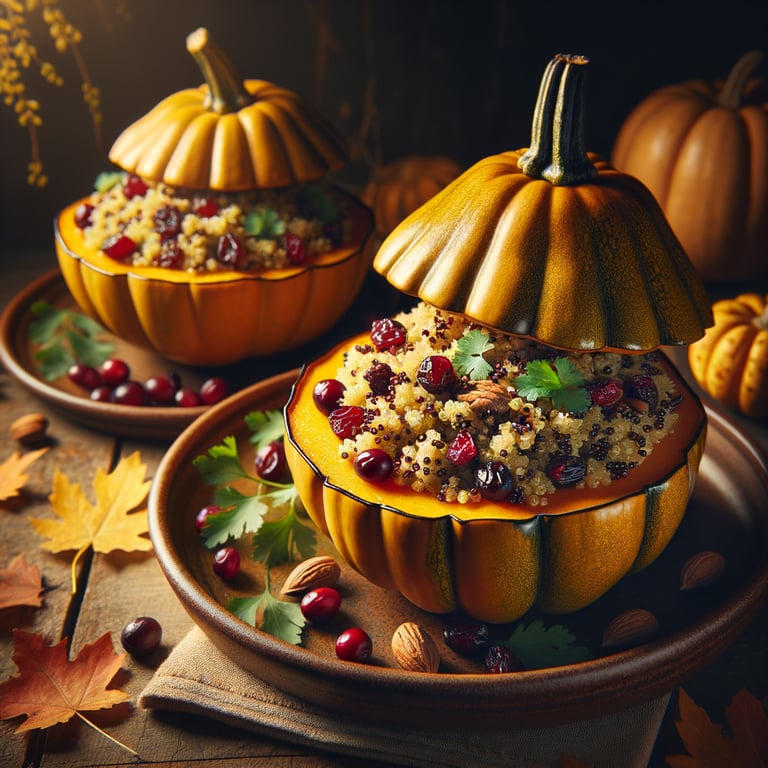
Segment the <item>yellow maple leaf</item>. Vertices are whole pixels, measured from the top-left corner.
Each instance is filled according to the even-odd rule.
[[[37,532],[48,539],[42,546],[52,552],[77,550],[72,564],[73,592],[76,591],[76,568],[80,557],[91,546],[95,552],[107,553],[117,549],[125,551],[149,551],[152,546],[151,541],[143,535],[148,532],[147,508],[137,510],[147,497],[151,481],[145,480],[146,470],[138,451],[119,462],[110,474],[98,468],[93,483],[97,501],[94,506],[85,496],[79,484],[73,483],[57,468],[54,475],[52,492],[48,498],[59,519],[30,519],[31,523]]]
[[[0,465],[0,501],[17,496],[29,477],[24,472],[33,462],[49,449],[42,448],[22,455],[16,451]]]

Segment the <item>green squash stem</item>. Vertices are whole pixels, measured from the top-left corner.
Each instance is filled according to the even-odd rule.
[[[533,118],[530,146],[517,163],[519,167],[529,177],[546,180],[555,185],[574,185],[594,178],[599,174],[587,154],[584,138],[584,79],[589,59],[581,55],[557,54],[549,63],[542,79]]]
[[[253,98],[244,87],[241,79],[231,60],[211,38],[206,28],[198,28],[187,37],[186,46],[188,51],[196,61],[208,86],[209,92],[206,98],[205,106],[218,114],[234,112],[253,102]]]
[[[762,61],[764,55],[759,51],[750,51],[742,56],[733,67],[722,89],[717,98],[717,103],[724,108],[737,109],[741,106],[742,102],[743,91],[747,80]]]

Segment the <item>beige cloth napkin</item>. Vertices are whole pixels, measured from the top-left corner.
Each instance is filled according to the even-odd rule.
[[[560,767],[563,754],[581,760],[592,768],[647,768],[669,699],[667,695],[633,708],[588,721],[536,729],[493,731],[420,730],[355,724],[338,719],[320,708],[286,694],[241,668],[213,645],[196,626],[182,640],[158,669],[140,696],[140,703],[143,707],[199,714],[253,732],[320,750],[419,768],[462,768],[466,766],[517,768]]]

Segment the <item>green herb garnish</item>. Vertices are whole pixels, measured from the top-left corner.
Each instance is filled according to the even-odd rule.
[[[453,357],[453,364],[459,375],[466,375],[473,380],[485,380],[493,369],[492,365],[486,361],[483,355],[494,347],[487,332],[479,329],[472,329],[457,341],[457,349]]]
[[[542,398],[549,398],[555,408],[575,413],[580,413],[586,410],[592,401],[584,386],[584,377],[572,361],[565,357],[559,357],[552,361],[544,360],[532,360],[527,363],[525,373],[518,376],[515,382],[519,395],[533,402]]]
[[[255,411],[250,413],[245,416],[245,420],[246,424],[252,433],[250,437],[250,442],[258,448],[262,447],[283,438],[284,434],[284,422],[281,410],[271,410],[269,411]]]
[[[593,657],[587,647],[574,645],[575,637],[566,629],[558,624],[546,628],[541,620],[537,620],[527,625],[518,625],[511,636],[502,642],[527,669],[537,669],[582,662]]]
[[[256,210],[248,213],[244,218],[244,228],[247,235],[268,239],[273,239],[278,237],[285,233],[285,222],[279,219],[279,215],[275,210],[269,208],[261,210]]]
[[[102,172],[97,175],[94,184],[95,191],[99,193],[105,193],[122,181],[125,174],[119,171],[112,171],[108,172]]]
[[[106,332],[100,324],[83,314],[71,310],[57,308],[44,301],[36,301],[31,306],[31,311],[35,318],[29,325],[29,340],[40,347],[34,354],[40,374],[49,381],[65,376],[70,366],[79,362],[96,368],[114,353],[115,346],[109,342],[101,341],[97,338]]]

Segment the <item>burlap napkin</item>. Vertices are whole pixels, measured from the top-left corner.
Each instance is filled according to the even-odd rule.
[[[200,629],[195,627],[183,639],[159,668],[140,696],[140,704],[147,708],[195,713],[256,733],[321,750],[408,766],[458,768],[465,766],[501,766],[505,768],[551,766],[562,766],[560,758],[564,755],[579,759],[593,768],[645,768],[648,764],[668,701],[668,695],[633,708],[593,720],[554,727],[497,732],[443,731],[361,725],[337,719],[322,709],[285,694],[244,670],[213,646]]]

